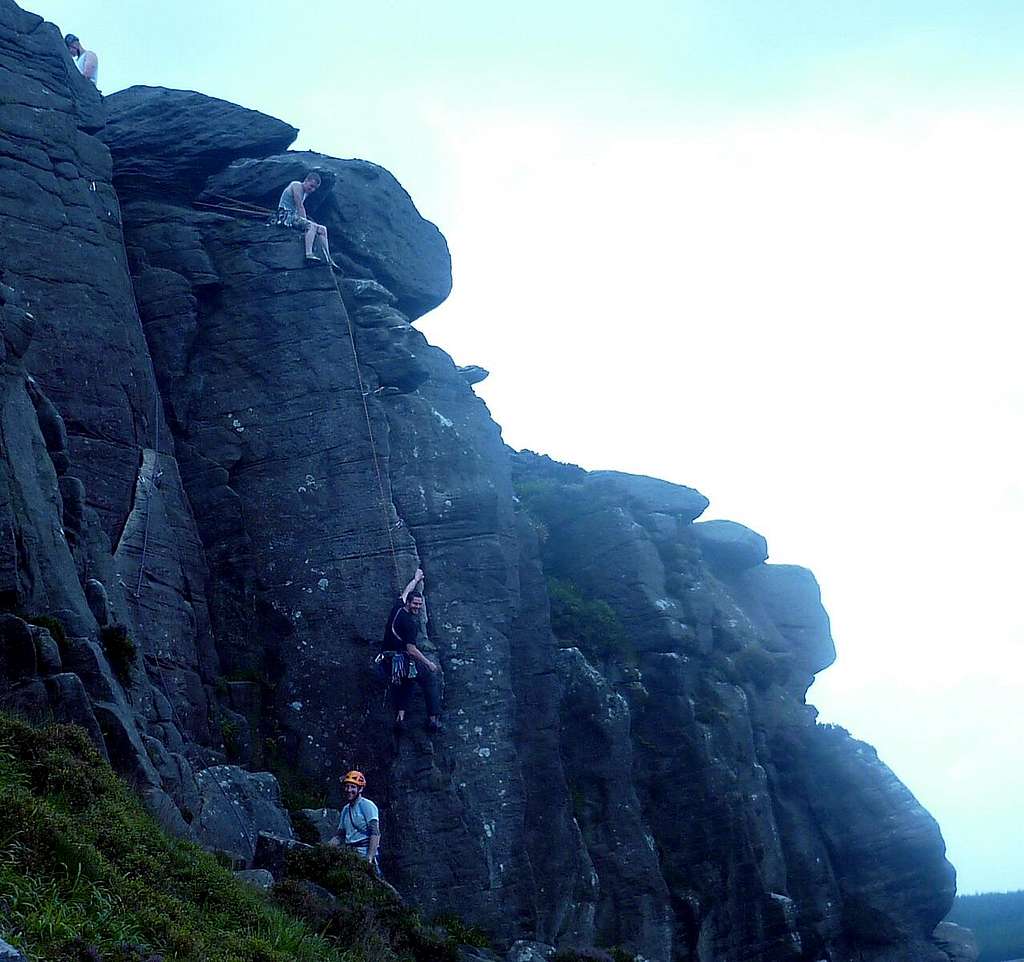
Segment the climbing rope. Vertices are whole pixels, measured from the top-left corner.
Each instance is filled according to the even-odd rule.
[[[369,393],[361,373],[361,366],[351,317],[346,308],[345,313],[353,359],[378,490],[383,526],[394,568],[394,584],[396,588],[400,586],[401,576],[393,532],[402,522],[392,525],[388,511],[388,500],[367,401]],[[158,474],[160,425],[159,394],[157,390],[155,401],[155,454],[146,506],[143,541],[135,598],[140,597],[144,577],[148,545],[152,499]],[[195,201],[195,206],[224,211],[249,217],[268,217],[272,212],[268,209],[224,195],[209,192],[207,196],[218,203]],[[335,278],[335,286],[341,298],[341,292]],[[137,317],[141,317],[136,301],[135,305]],[[132,293],[134,302],[134,287]]]
[[[225,195],[221,195],[217,193],[208,191],[204,192],[204,197],[213,198],[219,202],[228,204],[237,208],[246,209],[256,213],[270,214],[271,210],[261,205],[257,205],[247,201]]]
[[[226,205],[209,203],[197,201],[193,201],[193,206],[204,210],[223,211],[235,215],[242,215],[254,219],[265,220],[272,213],[268,210],[263,212],[246,208],[239,208]]]
[[[206,201],[194,200],[192,205],[199,208],[224,211],[233,214],[239,214],[256,219],[266,219],[274,212],[270,209],[223,195],[207,192],[204,196],[211,199]]]
[[[345,314],[359,391],[370,444],[370,448],[378,487],[383,525],[389,545],[393,563],[396,589],[400,586],[400,570],[393,535],[393,530],[387,508],[388,501],[386,494],[367,402],[368,393],[361,372],[361,367],[351,317],[346,307]],[[339,297],[341,292],[338,287]]]

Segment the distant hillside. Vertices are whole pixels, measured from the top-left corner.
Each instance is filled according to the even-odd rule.
[[[948,920],[972,929],[977,939],[980,951],[978,962],[1001,962],[1024,959],[1024,890],[1011,892],[958,896],[949,915]]]

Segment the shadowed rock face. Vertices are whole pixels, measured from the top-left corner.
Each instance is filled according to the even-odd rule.
[[[954,878],[936,825],[869,747],[816,720],[804,694],[835,653],[816,582],[806,569],[766,564],[765,539],[733,522],[696,522],[709,502],[691,488],[614,472],[593,472],[507,449],[466,374],[410,324],[451,289],[447,246],[388,172],[365,162],[283,152],[295,132],[279,121],[194,93],[138,87],[113,97],[102,141],[103,104],[68,61],[56,29],[0,0],[0,217],[0,322],[0,623],[0,705],[75,720],[138,786],[164,824],[251,863],[259,831],[291,835],[273,769],[292,808],[338,804],[337,775],[363,768],[382,813],[386,875],[425,912],[455,911],[491,930],[500,944],[520,937],[558,945],[620,944],[652,960],[903,962],[949,958],[931,934],[951,902]],[[443,665],[446,732],[427,737],[417,694],[407,732],[396,738],[369,665],[389,604],[419,563],[428,573],[423,647]],[[274,206],[282,187],[315,165],[325,177],[309,211],[328,225],[347,276],[304,265],[299,234],[191,206],[200,192]],[[138,649],[126,659],[109,646],[122,627]],[[51,622],[29,625],[26,615],[59,617],[64,639]]]

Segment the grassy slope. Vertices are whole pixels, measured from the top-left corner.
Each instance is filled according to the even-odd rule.
[[[168,837],[144,811],[136,797],[100,758],[80,729],[70,726],[33,727],[0,715],[0,936],[23,950],[31,960],[80,960],[84,962],[136,962],[182,960],[213,962],[394,962],[401,960],[441,960],[455,957],[453,941],[425,927],[346,853],[320,848],[296,870],[296,877],[315,879],[343,900],[333,909],[311,904],[290,880],[270,898],[247,887],[194,844]]]

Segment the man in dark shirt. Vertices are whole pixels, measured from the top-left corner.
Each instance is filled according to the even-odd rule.
[[[424,604],[423,596],[419,589],[424,577],[422,570],[417,569],[414,577],[390,611],[381,648],[385,659],[391,662],[391,681],[396,713],[395,728],[399,731],[404,727],[405,717],[414,685],[418,684],[423,691],[428,713],[427,731],[434,732],[442,730],[439,720],[440,701],[436,679],[439,665],[422,653],[416,644],[420,627],[419,620]]]

